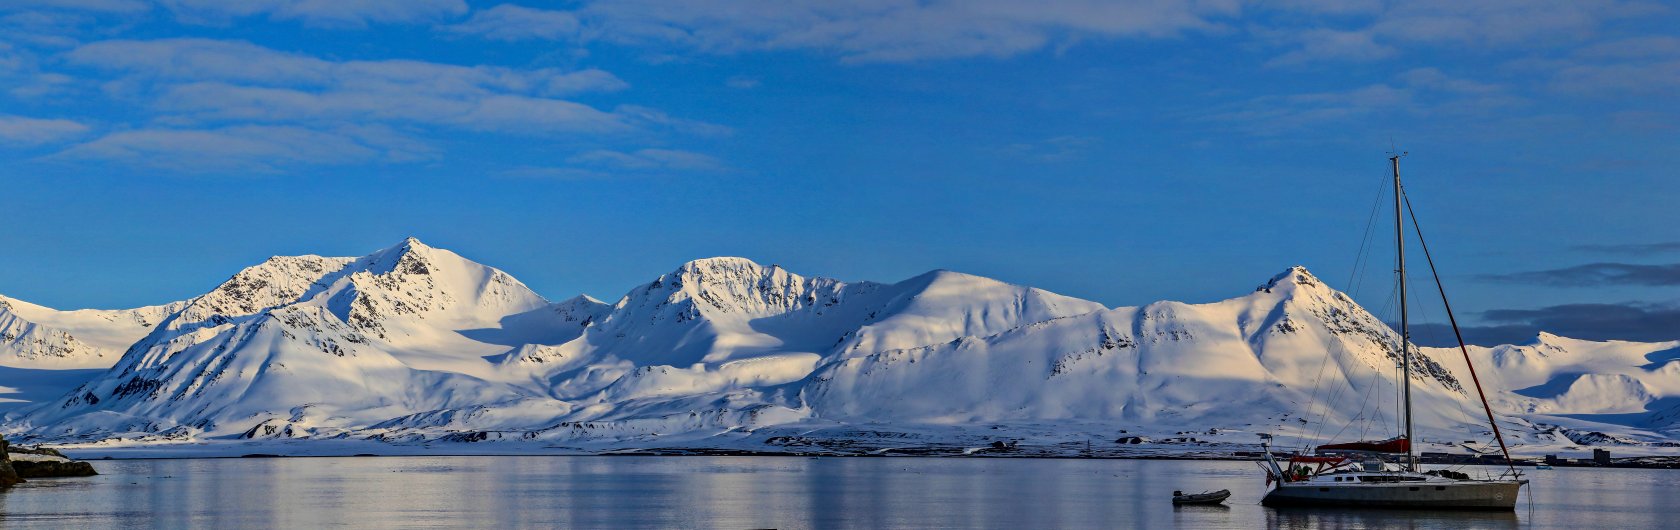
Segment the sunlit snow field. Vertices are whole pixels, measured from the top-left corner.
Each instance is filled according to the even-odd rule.
[[[1575,468],[1531,472],[1533,483],[1513,514],[1387,511],[1281,511],[1257,506],[1264,485],[1251,462],[1215,461],[928,458],[651,457],[575,457],[391,457],[119,460],[95,462],[102,475],[88,478],[36,480],[0,495],[0,525],[9,528],[153,527],[158,528],[342,527],[625,528],[1310,528],[1507,528],[1658,528],[1680,516],[1671,494],[1680,486],[1680,471]],[[1234,492],[1226,507],[1173,507],[1168,499],[1173,489],[1196,491],[1225,488]]]

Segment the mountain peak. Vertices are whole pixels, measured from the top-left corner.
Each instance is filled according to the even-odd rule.
[[[680,266],[673,274],[680,275],[720,270],[753,270],[766,269],[763,266],[747,258],[724,256],[698,259],[687,262]]]
[[[395,244],[387,247],[376,252],[373,254],[402,254],[412,252],[425,252],[437,249],[424,243],[416,237],[410,236]]]
[[[556,303],[556,305],[607,305],[606,303],[587,294],[580,294]]]
[[[991,278],[941,268],[931,270],[913,277],[912,280],[924,280],[930,283],[943,280],[945,281],[962,280],[983,280],[1000,283],[1008,283]]]
[[[377,275],[383,275],[396,271],[422,275],[430,273],[431,258],[442,250],[429,246],[414,237],[408,237],[398,244],[388,247],[368,256],[369,262],[368,270]]]
[[[1295,265],[1274,276],[1264,285],[1257,289],[1257,291],[1269,291],[1275,288],[1301,285],[1315,287],[1325,287],[1324,282],[1314,275],[1305,267],[1301,265]]]

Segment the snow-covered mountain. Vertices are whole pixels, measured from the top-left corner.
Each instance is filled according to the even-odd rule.
[[[0,366],[26,368],[45,368],[58,369],[104,367],[112,364],[127,346],[146,334],[160,322],[181,308],[184,303],[176,303],[122,310],[86,310],[60,311],[0,295]]]
[[[486,378],[495,368],[483,358],[508,349],[500,340],[555,334],[564,315],[550,310],[548,302],[505,273],[412,240],[358,259],[306,257],[272,259],[242,272],[212,292],[191,301],[156,330],[134,344],[112,369],[30,416],[32,423],[52,425],[61,434],[86,437],[135,432],[167,433],[174,437],[249,430],[281,420],[295,429],[355,428],[414,412],[515,400],[530,392]],[[520,326],[504,329],[503,320],[519,322]]]
[[[588,448],[711,447],[758,450],[812,446],[848,452],[1003,436],[1062,442],[1131,432],[1184,443],[1252,444],[1261,432],[1299,439],[1385,437],[1396,433],[1394,398],[1400,382],[1394,333],[1381,319],[1300,267],[1287,269],[1244,296],[1207,304],[1168,302],[1118,308],[971,275],[939,270],[896,283],[852,282],[805,276],[740,258],[709,258],[686,263],[607,304],[583,295],[552,304],[506,273],[412,239],[361,258],[277,257],[243,271],[203,296],[168,307],[109,369],[55,400],[9,415],[1,431],[29,440],[135,443],[260,438],[408,441],[501,441]],[[1659,450],[1680,436],[1680,343],[1589,342],[1544,335],[1533,345],[1472,348],[1504,427],[1521,451],[1585,444],[1624,443]],[[1412,371],[1421,444],[1450,448],[1487,437],[1459,351],[1424,347]]]

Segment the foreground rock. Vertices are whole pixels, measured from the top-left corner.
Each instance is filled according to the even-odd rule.
[[[98,475],[91,464],[87,462],[72,460],[54,449],[38,447],[34,448],[18,447],[10,447],[0,438],[0,486],[9,486],[31,478],[75,477]]]
[[[92,476],[98,474],[89,462],[75,461],[66,458],[41,455],[25,454],[14,455],[11,464],[16,475],[24,479],[39,478]]]
[[[0,437],[0,488],[8,487],[23,482],[23,479],[17,475],[8,457],[7,444],[3,437]]]

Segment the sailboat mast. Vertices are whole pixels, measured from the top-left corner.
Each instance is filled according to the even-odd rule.
[[[1400,346],[1402,361],[1402,368],[1404,411],[1404,433],[1407,447],[1406,454],[1406,470],[1416,472],[1416,463],[1413,450],[1413,422],[1410,369],[1409,327],[1407,307],[1407,291],[1405,267],[1405,244],[1402,202],[1403,194],[1399,169],[1400,154],[1390,157],[1394,185],[1397,258],[1398,297],[1400,310]]]

